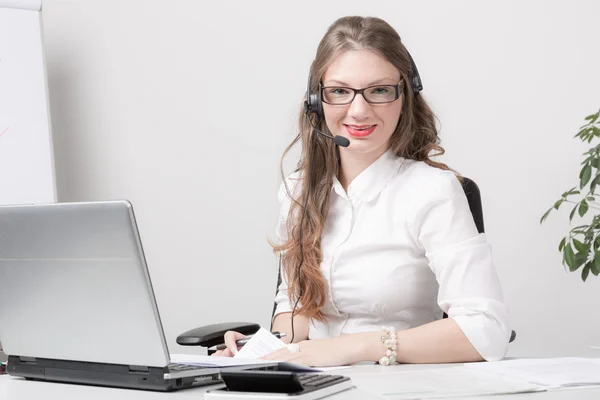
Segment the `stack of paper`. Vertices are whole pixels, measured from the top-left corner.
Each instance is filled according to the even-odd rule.
[[[495,376],[464,369],[462,366],[444,368],[416,370],[403,370],[399,367],[393,367],[376,374],[371,373],[367,374],[352,375],[352,381],[359,387],[366,388],[385,399],[398,400],[432,399],[447,398],[465,398],[469,396],[479,396],[522,393],[544,391],[544,388],[519,380]]]
[[[180,354],[171,354],[170,357],[172,363],[191,365],[199,366],[209,368],[232,367],[237,366],[259,366],[262,364],[278,364],[278,369],[282,370],[302,372],[322,372],[327,369],[313,368],[307,367],[290,362],[281,362],[257,359],[234,357],[208,356],[202,355]]]
[[[170,360],[172,363],[192,365],[207,367],[222,367],[239,366],[261,364],[269,364],[273,362],[262,360],[226,357],[186,354],[170,354]]]
[[[538,359],[526,359],[506,360],[498,362],[466,364],[465,368],[472,370],[505,377],[516,378],[535,384],[546,386],[549,389],[581,386],[600,385],[600,359],[596,358],[542,358]]]

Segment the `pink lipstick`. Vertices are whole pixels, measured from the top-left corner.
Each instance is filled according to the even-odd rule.
[[[373,133],[373,132],[376,128],[377,125],[344,125],[347,131],[352,137],[359,138],[363,138],[368,136]]]

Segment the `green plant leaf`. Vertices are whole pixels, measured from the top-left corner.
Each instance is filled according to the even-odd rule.
[[[585,215],[589,208],[587,201],[585,199],[583,200],[582,200],[579,206],[579,213],[580,217],[583,217]]]
[[[572,230],[586,228],[590,227],[587,225],[580,225],[578,226],[577,226],[571,229],[574,229]]]
[[[599,273],[600,275],[600,252],[597,252],[596,250],[594,257],[594,263],[592,267],[592,272],[596,277]]]
[[[562,251],[565,245],[566,239],[566,237],[562,237],[564,238],[560,241],[558,249],[559,252],[563,252]]]
[[[571,222],[573,218],[575,213],[577,210],[578,209],[578,205],[575,205],[575,206],[571,212],[569,218]]]
[[[574,271],[575,257],[573,250],[570,244],[571,243],[567,244],[566,244],[563,250],[564,260],[571,271]]]
[[[573,137],[580,137],[582,141],[583,140],[587,140],[586,139],[589,134],[590,128],[591,123],[590,125],[589,123],[584,125],[579,128],[580,129],[579,132]]]
[[[578,253],[575,255],[574,264],[572,267],[572,271],[574,271],[578,269],[581,266],[586,263],[587,257],[587,253]]]
[[[590,165],[591,163],[592,167],[597,168],[595,169],[600,169],[600,158],[596,157],[592,159]]]
[[[543,223],[548,216],[552,210],[554,208],[551,208],[547,210],[543,215],[540,220],[540,224]]]
[[[590,271],[590,264],[587,264],[582,270],[582,281],[583,279],[584,283],[589,275]]]
[[[562,203],[563,203],[564,199],[560,199],[556,201],[553,207],[553,209],[554,207],[557,211]]]
[[[589,125],[587,125],[581,132],[580,140],[584,141],[588,140],[591,135],[591,131]]]
[[[592,169],[590,165],[586,164],[584,168],[581,170],[580,177],[580,188],[583,188],[589,181],[591,177]]]
[[[564,199],[573,194],[578,194],[582,193],[578,190],[576,185],[575,187],[573,187],[562,194],[561,195],[562,198]]]
[[[593,124],[598,118],[600,114],[600,111],[586,117],[585,118],[586,121],[589,121],[589,124]]]
[[[592,181],[590,185],[590,193],[592,193],[593,194],[598,183],[600,183],[600,173],[595,176],[595,177]]]
[[[587,245],[578,240],[574,238],[573,239],[573,243],[576,249],[579,253],[583,253],[587,254],[589,249]]]
[[[562,194],[561,196],[563,199],[569,196],[569,195],[580,194],[580,191],[576,189],[578,188],[576,187],[574,187],[563,193]]]

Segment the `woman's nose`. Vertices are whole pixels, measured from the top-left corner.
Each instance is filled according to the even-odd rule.
[[[353,118],[359,120],[363,119],[367,117],[370,111],[370,105],[364,98],[362,94],[357,94],[352,102],[349,107],[348,111],[348,115]]]

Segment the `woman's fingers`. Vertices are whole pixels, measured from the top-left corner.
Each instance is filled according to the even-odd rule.
[[[233,357],[234,355],[230,349],[228,348],[222,351],[224,352],[221,355],[221,356],[226,357]]]
[[[244,339],[246,338],[246,336],[238,332],[234,331],[227,331],[224,336],[224,341],[227,348],[224,352],[224,353],[228,350],[232,357],[234,355],[238,353],[238,347],[236,343],[237,340]]]
[[[241,339],[246,339],[246,335],[242,335],[241,333],[234,331],[226,331],[225,334],[224,341],[225,339],[225,344],[227,347],[232,356],[236,355],[238,350],[238,346],[236,342],[237,341]]]

